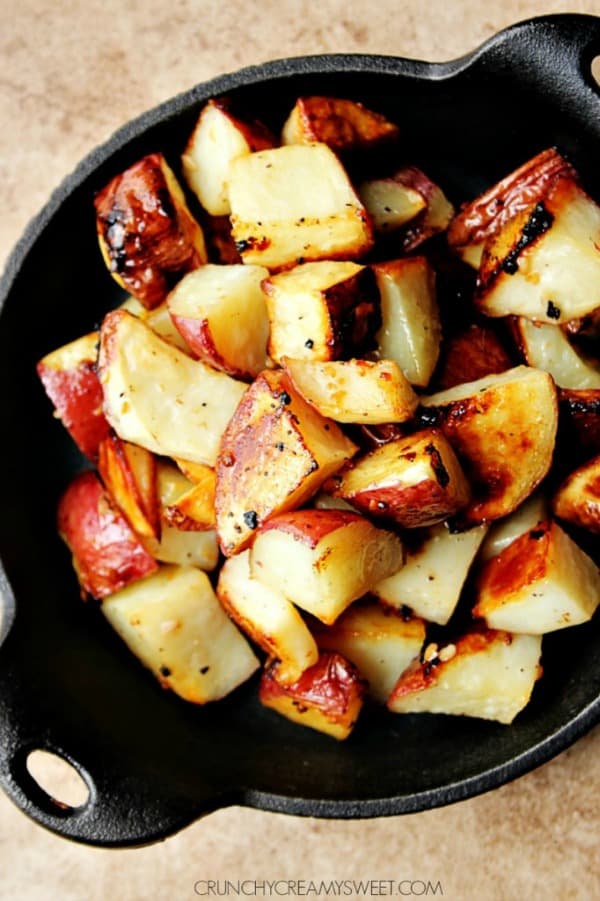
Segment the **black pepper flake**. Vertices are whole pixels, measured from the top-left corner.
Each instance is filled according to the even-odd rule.
[[[247,527],[253,530],[257,528],[258,524],[258,516],[256,511],[251,510],[244,512],[243,517],[244,522]]]
[[[284,392],[281,392],[278,399],[282,405],[287,405],[291,404],[292,399],[290,395],[286,391],[282,391]]]
[[[314,345],[314,341],[310,338],[305,341],[305,345],[304,346],[308,349],[312,349]]]
[[[169,677],[171,674],[171,669],[165,665],[161,665],[159,669],[160,674],[164,677]]]
[[[438,657],[435,657],[425,663],[423,667],[423,676],[428,677],[436,666],[441,662]]]
[[[561,311],[559,307],[555,306],[553,302],[550,299],[547,304],[546,314],[548,318],[555,320],[559,319],[561,315]]]
[[[209,672],[210,668],[210,666],[206,665],[204,666],[199,669],[200,674],[204,675]]]
[[[277,450],[281,452],[282,451],[284,450],[285,446],[283,442],[277,442],[275,446]]]
[[[544,537],[545,533],[544,530],[540,529],[535,529],[531,531],[530,532],[530,537],[534,540],[538,540]]]

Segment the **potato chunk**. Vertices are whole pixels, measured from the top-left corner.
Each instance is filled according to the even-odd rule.
[[[139,319],[124,311],[114,311],[106,316],[101,329],[99,372],[104,394],[104,404],[107,417],[119,437],[161,455],[178,457],[210,465],[215,464],[221,436],[247,386],[199,361],[195,361],[175,347],[163,340]]]
[[[160,522],[156,480],[156,461],[153,455],[145,449],[121,440],[115,435],[110,435],[100,444],[98,460],[98,469],[106,489],[115,504],[137,534],[141,537],[158,538],[160,531]]]
[[[162,154],[156,153],[147,156],[113,179],[95,197],[99,245],[106,264],[114,279],[150,310],[166,298],[168,291],[181,276],[206,262],[207,258],[202,230],[189,211],[181,188]]]
[[[365,686],[355,667],[340,654],[332,653],[323,653],[316,664],[311,667],[292,685],[283,685],[278,678],[278,664],[271,665],[263,674],[260,685],[259,697],[262,704],[294,722],[325,733],[339,740],[347,738],[354,726],[362,708]]]
[[[347,99],[322,96],[306,96],[298,98],[282,129],[282,139],[284,144],[307,144],[318,142],[326,144],[337,153],[352,150],[370,148],[398,137],[398,127],[382,115],[367,108],[361,103]]]
[[[385,234],[398,229],[417,216],[427,205],[425,197],[418,191],[408,185],[404,184],[393,177],[371,179],[364,182],[358,187],[358,194],[368,213],[371,218],[376,233]]]
[[[512,322],[512,329],[523,357],[528,365],[541,369],[551,374],[558,387],[579,390],[600,389],[600,369],[577,352],[560,326],[534,322],[518,315]]]
[[[243,261],[273,268],[285,267],[301,261],[339,258],[356,259],[369,250],[372,244],[371,227],[364,209],[353,189],[341,164],[335,155],[325,144],[316,143],[307,145],[291,145],[252,154],[233,161],[230,169],[229,192],[233,236]]]
[[[474,498],[461,518],[467,523],[474,524],[503,517],[516,509],[537,486],[550,469],[557,427],[557,405],[556,390],[551,376],[539,370],[521,366],[440,392],[420,399],[423,409],[422,420],[440,427],[464,464],[474,490]]]
[[[431,525],[446,519],[465,507],[470,497],[470,488],[452,448],[441,432],[434,430],[425,430],[405,437],[393,440],[371,451],[329,481],[325,488],[328,492],[346,500],[359,510],[374,516],[392,520],[407,529]]]
[[[352,662],[367,681],[369,695],[381,704],[385,703],[398,679],[408,666],[420,653],[426,634],[425,624],[421,618],[403,616],[389,607],[374,602],[355,604],[343,613],[333,625],[315,632],[320,650],[336,651]]]
[[[557,491],[552,502],[554,513],[560,518],[595,533],[600,533],[600,456],[596,456],[570,474]]]
[[[284,356],[300,359],[321,360],[334,360],[344,356],[354,356],[364,348],[378,324],[379,305],[372,273],[367,268],[351,262],[320,261],[296,266],[292,270],[267,278],[263,284],[270,324],[269,353],[274,361],[281,362]]]
[[[473,323],[445,340],[442,349],[440,365],[436,374],[436,387],[441,391],[468,382],[475,381],[486,376],[503,372],[513,367],[513,363],[501,343],[494,329],[486,324]]]
[[[231,419],[223,437],[217,466],[216,509],[218,531],[222,551],[227,557],[246,547],[253,540],[256,529],[271,516],[298,507],[315,494],[325,480],[356,452],[356,447],[331,420],[327,420],[301,398],[284,372],[265,370],[250,387]]]
[[[216,474],[213,468],[195,463],[193,485],[164,508],[163,513],[166,522],[179,529],[186,531],[199,531],[214,530],[216,526],[215,501],[216,483]]]
[[[298,606],[328,624],[332,623],[348,605],[371,589],[376,582],[398,569],[403,559],[402,543],[393,533],[377,528],[359,514],[335,510],[312,510],[296,511],[271,518],[258,532],[250,556],[252,576],[279,591]]]
[[[297,610],[282,593],[253,578],[250,571],[249,558],[250,552],[247,550],[227,560],[221,570],[217,587],[217,596],[230,616],[247,635],[273,658],[279,661],[277,669],[278,679],[281,684],[294,683],[308,667],[316,663],[318,659],[318,649],[315,641]]]
[[[408,188],[417,191],[425,200],[427,206],[415,217],[411,218],[398,234],[403,250],[409,252],[434,235],[446,230],[454,214],[454,208],[445,195],[441,188],[435,183],[421,170],[413,166],[405,166],[394,173],[394,180]]]
[[[501,553],[504,549],[523,534],[533,529],[548,518],[548,504],[545,496],[540,489],[527,498],[517,509],[507,516],[493,523],[481,547],[479,558],[480,562],[485,562]]]
[[[354,359],[347,361],[319,362],[284,358],[283,364],[294,385],[303,397],[322,414],[343,423],[357,423],[378,424],[403,421],[411,418],[418,404],[418,399],[399,367],[394,361],[386,360],[375,362]]]
[[[227,616],[215,595],[206,574],[192,567],[166,566],[153,575],[106,598],[102,605],[102,611],[109,622],[143,664],[151,670],[164,688],[169,688],[185,700],[201,705],[222,698],[248,679],[259,668],[259,663],[247,641]]]
[[[540,671],[541,637],[531,635],[512,635],[500,631],[471,632],[454,643],[438,650],[436,646],[426,648],[423,662],[416,661],[400,678],[388,700],[388,708],[394,713],[411,713],[426,712],[472,716],[509,724],[528,702]]]
[[[600,576],[597,566],[562,530],[556,523],[547,520],[521,536],[485,565],[479,579],[477,601],[472,615],[484,618],[490,627],[528,634],[542,634],[585,622],[590,619],[600,602]]]

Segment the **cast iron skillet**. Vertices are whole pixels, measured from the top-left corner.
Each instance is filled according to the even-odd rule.
[[[174,165],[204,101],[213,95],[232,94],[279,125],[298,94],[310,92],[358,98],[401,124],[408,156],[440,182],[455,201],[465,200],[544,147],[557,144],[577,166],[589,191],[600,198],[600,103],[589,65],[600,49],[600,18],[562,14],[525,22],[500,33],[466,58],[441,64],[367,55],[316,56],[275,62],[216,79],[175,98],[126,125],[78,166],[27,230],[10,259],[0,288],[0,384],[3,398],[0,470],[3,474],[0,528],[1,586],[6,602],[0,649],[0,782],[13,801],[38,822],[64,836],[99,845],[133,845],[161,839],[215,808],[234,803],[294,814],[348,818],[400,814],[450,803],[493,788],[537,766],[568,746],[600,719],[600,638],[592,625],[567,631],[545,639],[545,677],[535,690],[532,703],[511,727],[462,718],[424,715],[397,717],[373,710],[362,718],[353,736],[343,744],[291,724],[258,706],[255,684],[241,688],[223,702],[200,709],[167,694],[135,660],[92,605],[82,605],[67,552],[55,533],[54,513],[58,495],[81,462],[68,436],[52,419],[33,364],[48,351],[89,330],[120,297],[101,261],[94,236],[93,195],[109,178],[151,150],[164,150]],[[60,807],[39,788],[26,769],[27,754],[36,747],[56,752],[74,765],[90,787],[90,800],[78,809]]]

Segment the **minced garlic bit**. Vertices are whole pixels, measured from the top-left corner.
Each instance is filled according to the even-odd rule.
[[[441,662],[446,662],[453,658],[456,654],[456,646],[453,644],[448,644],[439,651],[439,658]]]

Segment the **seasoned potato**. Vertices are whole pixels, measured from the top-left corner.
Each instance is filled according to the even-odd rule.
[[[202,476],[200,472],[201,464],[195,464],[193,486],[178,497],[164,508],[163,513],[165,521],[179,529],[186,531],[203,531],[216,529],[215,499],[216,485],[216,474],[213,468],[206,466],[202,466]]]
[[[99,445],[98,470],[106,489],[112,500],[137,534],[141,537],[158,538],[160,531],[160,519],[156,480],[156,462],[154,456],[145,449],[123,441],[115,435],[110,435]]]
[[[570,389],[600,389],[600,368],[591,361],[587,361],[573,346],[560,326],[534,322],[518,315],[512,322],[512,330],[524,359],[528,365],[541,369],[551,374],[558,387]]]
[[[371,219],[376,233],[383,234],[394,231],[413,219],[427,207],[427,201],[423,194],[393,176],[381,178],[376,178],[365,181],[358,187],[358,194]]]
[[[554,512],[559,518],[596,533],[600,533],[600,456],[596,456],[572,472],[559,488],[553,498],[552,505]]]
[[[504,372],[514,366],[493,328],[482,323],[470,323],[467,327],[446,339],[443,346],[440,366],[436,375],[436,386],[440,391],[468,382],[475,381],[489,375]]]
[[[425,208],[415,217],[410,219],[399,234],[402,247],[405,252],[412,251],[430,237],[446,230],[454,214],[454,208],[445,195],[441,188],[436,184],[421,170],[414,166],[405,166],[394,173],[394,179],[399,183],[421,194],[426,203]]]
[[[363,104],[347,99],[322,96],[307,96],[298,98],[284,125],[282,132],[283,144],[307,144],[318,142],[326,144],[337,153],[346,151],[373,147],[397,138],[399,132],[398,127],[380,114],[366,108]]]
[[[535,528],[541,523],[548,518],[548,504],[545,496],[540,489],[528,497],[517,509],[507,516],[493,523],[480,549],[479,560],[484,562],[498,555],[515,540],[525,533]]]

